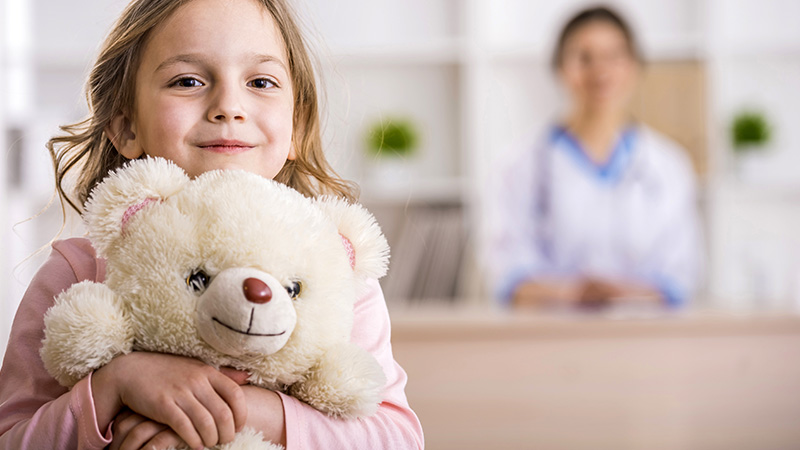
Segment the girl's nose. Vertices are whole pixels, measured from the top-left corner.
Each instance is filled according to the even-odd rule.
[[[269,302],[272,298],[272,292],[268,285],[262,281],[256,278],[248,278],[244,280],[243,287],[243,291],[246,299],[251,302],[258,304],[263,304]]]
[[[246,115],[245,110],[238,96],[237,88],[230,86],[218,86],[216,95],[212,103],[209,108],[208,115],[208,119],[213,122],[219,122],[242,121],[246,120]]]

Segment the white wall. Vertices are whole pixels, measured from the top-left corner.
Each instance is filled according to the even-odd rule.
[[[492,173],[492,160],[518,140],[554,117],[564,100],[547,66],[554,37],[567,15],[585,2],[581,0],[558,2],[541,0],[299,0],[322,57],[329,113],[325,133],[335,167],[345,175],[364,182],[367,196],[373,163],[362,155],[365,127],[382,114],[410,114],[422,125],[423,143],[417,158],[409,162],[411,176],[382,194],[408,196],[456,198],[472,203],[484,177]],[[793,0],[667,0],[653,1],[620,0],[609,2],[625,10],[641,37],[646,55],[652,58],[694,58],[707,62],[709,77],[709,144],[712,175],[705,195],[709,200],[712,293],[723,307],[747,302],[727,300],[756,295],[772,296],[775,304],[797,299],[797,232],[800,228],[797,169],[800,165],[800,29],[794,24],[800,13],[800,3]],[[0,300],[0,343],[4,342],[13,311],[29,279],[45,253],[23,262],[56,235],[61,219],[57,208],[50,208],[44,216],[25,223],[47,204],[54,186],[44,142],[57,131],[57,125],[76,121],[84,115],[82,86],[89,64],[102,38],[126,0],[4,0],[0,55],[0,129],[21,128],[23,141],[2,143],[3,157],[0,161],[0,231],[3,253]],[[732,177],[726,131],[729,118],[739,107],[751,105],[765,109],[776,127],[770,153],[748,165],[742,176]],[[9,186],[4,176],[12,156],[21,155],[24,170],[19,186]]]

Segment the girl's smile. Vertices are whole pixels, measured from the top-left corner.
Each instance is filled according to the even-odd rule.
[[[230,154],[235,154],[247,151],[255,147],[254,145],[242,141],[234,140],[218,139],[220,140],[201,142],[195,145],[203,149],[217,153]]]
[[[130,117],[119,116],[112,124],[110,136],[116,137],[115,146],[125,157],[132,159],[144,154],[171,159],[192,177],[212,169],[241,169],[273,179],[288,159],[295,158],[292,142],[294,103],[293,89],[284,43],[271,15],[257,2],[250,0],[195,0],[181,7],[162,24],[153,29],[142,51],[136,78],[135,108]]]

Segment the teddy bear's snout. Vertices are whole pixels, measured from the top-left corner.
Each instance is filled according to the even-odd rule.
[[[257,278],[248,278],[244,280],[242,290],[243,288],[244,295],[247,300],[253,303],[262,304],[269,302],[272,298],[272,292],[269,286],[261,280]]]

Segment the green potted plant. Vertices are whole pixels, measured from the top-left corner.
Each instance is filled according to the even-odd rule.
[[[371,155],[382,158],[385,157],[405,159],[413,155],[417,148],[419,140],[419,134],[413,122],[408,119],[396,117],[387,117],[379,120],[369,127],[366,136],[366,149]]]
[[[734,116],[730,130],[733,149],[735,153],[740,154],[763,150],[770,137],[771,131],[767,120],[762,113],[753,111],[742,111]]]
[[[734,176],[741,181],[751,182],[760,178],[763,171],[763,156],[771,137],[771,128],[767,119],[764,114],[755,110],[742,110],[734,115],[729,128],[731,145],[733,153],[732,166]]]

